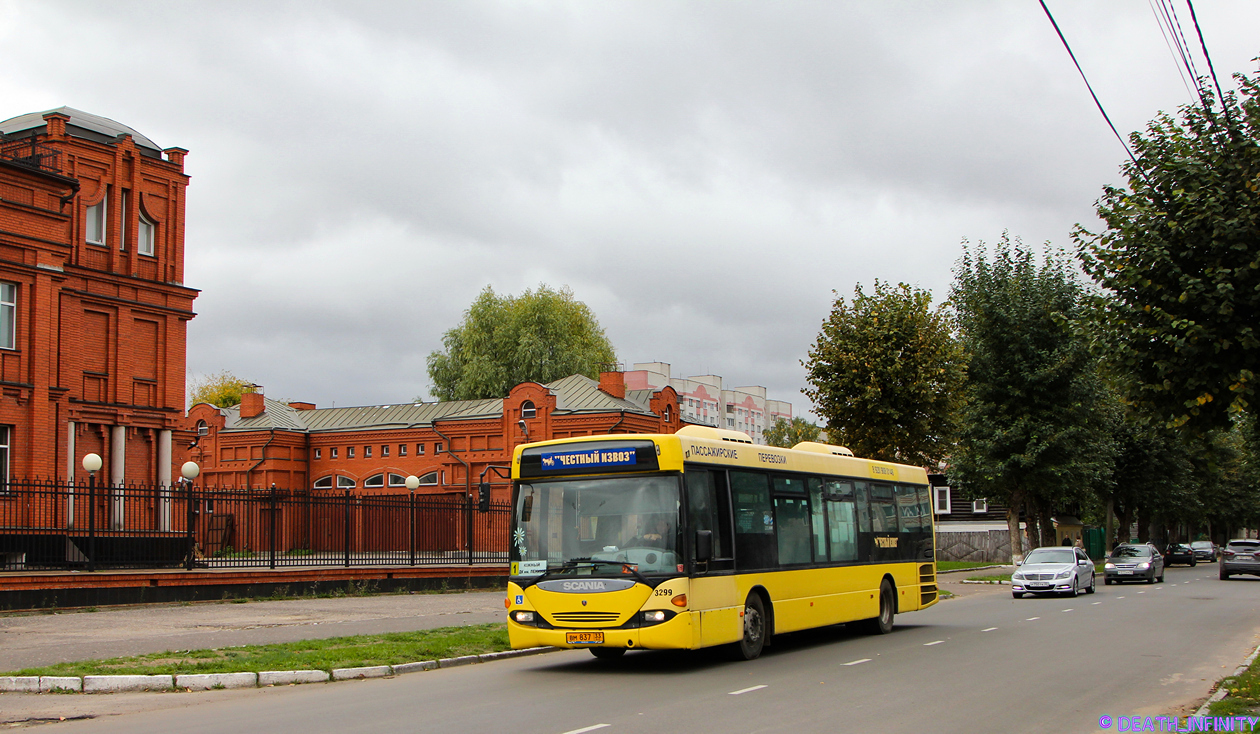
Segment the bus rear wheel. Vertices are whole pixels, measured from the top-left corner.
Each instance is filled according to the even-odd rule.
[[[593,647],[589,649],[593,656],[601,660],[613,660],[618,659],[625,654],[627,648],[599,647]]]
[[[763,601],[758,594],[754,593],[749,595],[745,603],[743,619],[744,632],[741,640],[731,646],[730,651],[731,657],[736,660],[752,660],[760,656],[764,648],[767,630],[766,615]]]
[[[867,634],[886,634],[892,631],[894,622],[894,611],[895,599],[892,586],[886,578],[881,584],[880,591],[880,597],[879,616],[871,619],[863,620],[860,625],[861,631]]]

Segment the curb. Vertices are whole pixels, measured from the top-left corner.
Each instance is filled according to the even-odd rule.
[[[563,648],[536,647],[531,648],[400,664],[324,670],[273,671],[206,674],[155,675],[101,675],[77,677],[43,676],[0,676],[0,692],[45,693],[56,691],[91,693],[185,690],[198,691],[219,688],[248,688],[388,677],[555,652]]]
[[[1008,584],[1011,582],[1004,580],[963,580],[959,583],[966,584],[993,585],[1001,585]]]
[[[1221,681],[1225,678],[1238,676],[1247,670],[1260,654],[1260,646],[1259,646],[1229,675],[1224,677],[1215,684],[1218,687],[1196,712],[1195,716],[1201,717],[1207,715],[1211,704],[1219,701],[1223,699],[1228,695],[1228,691],[1225,687],[1221,686]]]
[[[963,569],[957,569],[945,571],[937,570],[937,576],[945,574],[952,574],[968,572],[972,572],[997,568],[1001,568],[1005,566],[1009,566],[1012,564],[994,564],[992,565],[988,565]]]

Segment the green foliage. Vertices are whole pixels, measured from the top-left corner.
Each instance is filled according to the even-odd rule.
[[[555,290],[541,284],[536,290],[525,292],[518,297],[496,295],[488,285],[469,308],[462,323],[443,335],[444,352],[432,352],[427,359],[432,393],[440,400],[482,399],[505,396],[516,384],[531,381],[543,383],[579,373],[597,380],[600,370],[616,361],[614,350],[589,307],[575,299],[568,287]]]
[[[1078,227],[1074,234],[1085,270],[1108,293],[1098,298],[1099,351],[1120,384],[1127,403],[1157,420],[1192,433],[1228,428],[1231,415],[1250,410],[1256,393],[1255,366],[1260,360],[1260,168],[1260,80],[1236,74],[1242,97],[1232,91],[1220,102],[1207,87],[1203,91],[1211,107],[1185,106],[1176,118],[1162,113],[1148,125],[1145,135],[1134,133],[1130,138],[1138,162],[1123,165],[1129,188],[1105,187],[1097,212],[1108,227],[1099,235]]]
[[[968,357],[965,407],[960,443],[951,460],[950,477],[971,496],[987,498],[1012,507],[1048,512],[1060,504],[1085,499],[1086,491],[1107,476],[1110,466],[1107,413],[1099,407],[1105,391],[1085,339],[1073,325],[1082,310],[1083,290],[1063,253],[1047,252],[1043,258],[1004,234],[990,257],[982,243],[974,253],[964,242],[964,254],[957,265],[951,298],[957,310],[961,339]]]
[[[193,379],[189,389],[189,406],[206,403],[222,408],[232,407],[240,404],[243,394],[256,392],[257,388],[251,381],[239,378],[227,370]]]
[[[777,418],[774,424],[766,429],[763,435],[768,445],[772,446],[788,448],[802,442],[817,442],[821,435],[821,427],[800,417],[794,417],[789,421],[782,418]]]
[[[950,452],[960,401],[963,372],[961,351],[950,330],[950,317],[946,305],[931,309],[931,293],[902,283],[895,287],[876,281],[874,294],[866,295],[858,285],[851,305],[839,296],[804,364],[811,387],[804,390],[825,422],[830,442],[845,445],[858,456],[921,465],[934,465]]]

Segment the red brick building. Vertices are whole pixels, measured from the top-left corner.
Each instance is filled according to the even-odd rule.
[[[677,395],[672,387],[626,391],[623,372],[606,372],[598,383],[579,374],[546,384],[521,383],[504,398],[479,400],[320,409],[309,403],[283,403],[249,393],[240,406],[223,410],[203,403],[189,409],[189,427],[201,435],[188,455],[202,467],[201,481],[205,486],[266,489],[274,483],[278,489],[345,492],[361,495],[407,493],[403,480],[410,474],[421,479],[420,494],[461,494],[474,490],[483,476],[492,483],[493,500],[507,499],[506,473],[496,474],[489,466],[508,467],[514,446],[531,441],[611,433],[673,433],[680,427]]]
[[[85,479],[80,458],[93,451],[105,459],[99,479],[110,484],[170,482],[180,445],[193,439],[176,435],[184,424],[186,326],[197,291],[184,286],[185,149],[161,148],[139,132],[108,119],[65,107],[47,112],[27,114],[0,122],[0,339],[0,470],[5,478]]]

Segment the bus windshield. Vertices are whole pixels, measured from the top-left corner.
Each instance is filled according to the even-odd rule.
[[[628,573],[623,564],[642,574],[680,573],[679,510],[679,479],[675,476],[621,476],[590,479],[533,481],[519,484],[514,510],[511,555],[515,575],[580,575]]]

